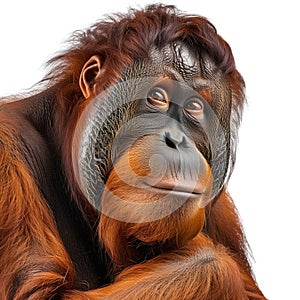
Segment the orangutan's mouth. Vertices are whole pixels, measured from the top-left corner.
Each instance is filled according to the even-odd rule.
[[[153,190],[157,193],[172,194],[187,197],[198,197],[202,195],[204,191],[203,185],[192,181],[186,182],[188,181],[166,180],[162,180],[160,181],[154,185],[151,185],[147,183],[144,184],[150,189]]]

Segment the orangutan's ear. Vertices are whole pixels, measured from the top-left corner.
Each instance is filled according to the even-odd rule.
[[[96,80],[100,73],[101,63],[99,57],[95,55],[90,58],[85,64],[82,69],[80,76],[79,83],[80,88],[84,97],[88,98],[94,95],[95,93]]]

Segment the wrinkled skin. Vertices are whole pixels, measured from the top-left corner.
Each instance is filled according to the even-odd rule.
[[[231,95],[226,82],[218,79],[218,75],[213,73],[213,64],[207,59],[202,61],[181,42],[164,47],[161,51],[152,50],[150,60],[136,62],[132,66],[125,69],[119,81],[110,89],[99,95],[94,101],[78,127],[86,126],[91,135],[83,138],[81,144],[87,143],[86,137],[91,144],[89,151],[88,155],[84,154],[79,160],[82,169],[86,169],[86,181],[83,185],[93,185],[82,188],[98,190],[91,192],[90,198],[98,198],[102,191],[101,186],[101,181],[105,181],[112,166],[138,139],[141,144],[144,135],[159,135],[164,131],[185,136],[190,146],[203,155],[203,159],[213,168],[214,186],[210,199],[218,192],[223,185],[228,172],[229,160],[234,158],[234,153],[230,153],[230,119]],[[150,104],[145,101],[147,94],[156,88],[164,90],[171,105],[165,109]],[[194,98],[198,98],[202,105],[204,111],[201,116],[187,118],[184,106]],[[94,156],[96,157],[96,163],[100,171],[90,169],[90,160],[85,161],[84,157]],[[197,164],[198,153],[189,158],[189,154],[184,154],[182,159],[189,159]],[[181,170],[184,175],[190,170]],[[193,172],[199,173],[197,166]],[[158,153],[164,149],[155,149]],[[94,123],[91,127],[91,119]],[[75,143],[74,148],[78,147]],[[172,163],[169,168],[173,167]],[[156,168],[160,166],[152,166]]]

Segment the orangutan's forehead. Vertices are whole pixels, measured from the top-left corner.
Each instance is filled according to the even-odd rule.
[[[174,69],[174,71],[178,72],[184,80],[188,81],[196,76],[201,76],[200,55],[187,46],[187,45],[182,42],[175,42],[165,46],[165,47],[160,50],[154,49],[156,50],[151,51],[151,57],[154,63],[158,63],[158,64],[170,67]]]

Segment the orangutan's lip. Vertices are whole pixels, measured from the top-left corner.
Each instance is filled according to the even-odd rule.
[[[180,195],[185,196],[199,196],[203,194],[202,188],[201,188],[194,182],[185,182],[169,181],[171,180],[165,181],[166,180],[158,182],[154,185],[150,185],[146,183],[146,184],[149,188],[157,190],[159,192],[163,192],[167,193]]]

